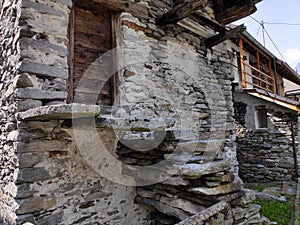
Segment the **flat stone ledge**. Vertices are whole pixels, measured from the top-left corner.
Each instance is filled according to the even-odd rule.
[[[146,132],[155,131],[163,131],[169,128],[173,127],[176,122],[176,120],[172,118],[158,118],[142,117],[122,118],[118,118],[108,115],[104,115],[96,118],[96,121],[97,127],[102,128],[100,127],[107,128],[113,128],[114,130],[127,131],[131,132],[134,131]]]
[[[76,118],[91,117],[95,117],[99,115],[101,111],[101,107],[97,105],[74,104],[62,104],[60,105],[56,105],[44,106],[31,109],[24,112],[17,113],[17,119],[20,120],[60,120]]]

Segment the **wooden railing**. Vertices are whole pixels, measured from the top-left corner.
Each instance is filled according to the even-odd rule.
[[[245,77],[244,83],[247,84],[251,85],[257,88],[262,89],[269,92],[274,93],[275,93],[275,81],[273,77],[252,66],[245,63],[243,63],[245,68],[247,67],[251,69],[251,73],[247,72],[246,68],[244,71]],[[245,78],[247,77],[245,76],[249,76],[253,78],[251,82]],[[254,74],[253,71],[257,73],[258,74]],[[256,79],[257,83],[254,82]]]

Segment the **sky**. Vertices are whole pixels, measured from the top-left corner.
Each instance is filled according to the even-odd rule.
[[[259,22],[263,21],[266,32],[265,33],[265,47],[270,51],[276,56],[281,59],[285,60],[293,69],[300,61],[300,0],[264,0],[256,5],[257,12],[241,20],[234,22],[234,24],[243,24],[247,27],[247,31],[255,38],[261,43],[263,44],[263,37],[262,28]],[[280,54],[276,49],[268,37],[267,32],[279,50]],[[297,25],[271,24],[267,23],[278,23],[299,24]],[[254,20],[255,18],[258,22]]]

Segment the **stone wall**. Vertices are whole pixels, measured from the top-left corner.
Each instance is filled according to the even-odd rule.
[[[21,29],[19,42],[21,53],[21,65],[19,71],[22,81],[16,88],[15,94],[18,101],[18,110],[22,111],[43,105],[64,103],[67,96],[67,90],[66,81],[68,78],[68,66],[67,62],[68,50],[68,23],[70,8],[72,4],[72,0],[60,1],[48,1],[38,2],[31,0],[23,0],[22,3],[20,23],[20,29]]]
[[[14,65],[7,66],[7,85],[3,88],[6,104],[6,115],[11,116],[12,123],[8,123],[8,117],[3,120],[2,143],[7,151],[7,156],[0,159],[6,163],[1,172],[8,184],[1,185],[7,193],[9,201],[0,204],[9,224],[20,224],[27,221],[37,224],[172,224],[187,220],[196,220],[200,217],[203,222],[213,221],[217,224],[246,222],[258,224],[263,223],[256,206],[251,205],[253,194],[242,191],[242,182],[238,176],[234,132],[230,66],[225,44],[221,44],[210,50],[204,46],[204,37],[197,35],[178,25],[156,26],[156,19],[170,8],[172,1],[155,0],[127,1],[124,12],[117,13],[116,41],[118,46],[111,52],[116,58],[116,72],[119,84],[118,105],[100,112],[99,107],[68,105],[48,106],[65,103],[67,97],[68,63],[68,24],[72,2],[68,0],[47,0],[42,2],[23,0],[21,5],[7,7],[5,13],[21,12],[20,20],[10,24],[20,30],[20,38],[9,46],[13,49],[20,49],[20,58],[17,51],[6,50],[16,58]],[[202,13],[214,19],[210,0]],[[14,111],[20,112],[16,121]],[[18,18],[4,14],[4,18]],[[15,66],[20,59],[20,67]],[[218,213],[210,213],[216,209]]]
[[[256,130],[248,129],[245,125],[245,116],[248,112],[249,108],[247,107],[247,103],[239,102],[235,102],[236,113],[237,121],[236,125],[237,141],[237,153],[239,164],[240,175],[244,182],[268,182],[275,181],[273,182],[292,181],[296,176],[293,152],[293,145],[291,127],[291,120],[297,121],[292,112],[285,112],[272,110],[272,104],[267,105],[268,111],[268,122],[272,124],[273,129],[264,129]],[[296,140],[298,135],[296,126],[295,129]],[[297,150],[298,145],[294,144]]]
[[[87,224],[91,223],[100,224],[150,224],[149,209],[141,207],[133,202],[136,194],[135,187],[120,185],[102,177],[92,169],[82,156],[83,152],[77,146],[72,125],[72,120],[49,120],[44,118],[41,120],[27,120],[19,122],[18,131],[15,135],[14,141],[18,142],[16,149],[18,158],[20,162],[20,168],[17,183],[18,188],[16,197],[19,207],[16,212],[17,216],[17,224],[21,224],[24,222],[30,222],[34,224]],[[72,115],[71,106],[63,106],[63,114],[51,116],[63,119],[67,114]],[[109,131],[105,132],[99,130],[101,137],[109,140],[113,140],[113,132]],[[80,114],[90,116],[100,111],[96,108],[95,112],[86,106],[82,106],[81,111],[85,110],[85,114]],[[79,128],[83,133],[85,129],[89,129],[89,123],[85,121],[84,126]],[[87,114],[91,111],[90,115]]]
[[[0,39],[0,72],[1,76],[0,89],[1,102],[0,103],[0,115],[1,121],[0,125],[1,129],[0,154],[0,221],[11,222],[15,220],[14,212],[17,207],[17,205],[14,199],[16,192],[15,182],[17,174],[18,161],[15,155],[13,143],[11,139],[11,132],[16,129],[16,121],[14,115],[16,111],[16,102],[14,96],[14,87],[18,80],[17,77],[17,70],[19,66],[20,51],[18,45],[19,33],[18,20],[20,16],[20,7],[21,1],[16,1],[2,0],[0,3],[0,30],[1,34]]]
[[[242,182],[232,169],[231,160],[217,157],[213,162],[201,163],[203,156],[189,152],[196,141],[186,141],[182,143],[170,134],[176,130],[169,129],[168,134],[158,147],[150,151],[136,151],[128,141],[133,141],[136,145],[140,140],[138,135],[145,135],[151,117],[133,121],[125,118],[117,118],[101,115],[95,118],[100,113],[100,107],[81,105],[60,105],[56,106],[41,107],[18,114],[19,128],[14,140],[18,141],[17,150],[20,161],[20,171],[17,182],[18,186],[17,200],[20,207],[16,211],[18,219],[16,224],[21,224],[26,221],[35,224],[81,224],[85,223],[108,224],[192,224],[196,222],[200,224],[211,223],[220,224],[237,224],[241,222],[256,224],[268,224],[268,220],[259,215],[259,206],[250,203],[256,198],[253,192],[242,189]],[[207,148],[208,142],[197,143],[196,153]],[[164,166],[155,167],[159,161],[166,161],[169,156],[169,162]],[[122,138],[115,137],[122,132],[128,133],[135,133]],[[153,120],[152,125],[157,128],[161,126],[162,122]],[[121,159],[116,161],[110,160],[110,156]],[[159,181],[160,177],[164,179],[163,183]],[[151,137],[143,141],[151,141]],[[173,146],[180,148],[179,152]],[[154,185],[147,185],[150,181]],[[126,187],[120,183],[127,183]],[[134,185],[141,185],[137,189]],[[168,126],[173,127],[171,122]]]

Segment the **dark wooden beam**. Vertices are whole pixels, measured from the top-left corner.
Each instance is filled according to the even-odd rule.
[[[222,10],[223,8],[224,10],[224,4],[223,0],[216,0],[214,1],[215,9],[215,10],[219,11],[218,12]]]
[[[99,12],[100,11],[101,12],[104,7],[106,11],[109,10],[116,12],[127,12],[139,18],[148,19],[149,17],[149,12],[147,7],[143,5],[138,3],[125,0],[72,0],[76,3],[86,7],[90,9],[92,8],[93,9]]]
[[[203,8],[207,5],[207,0],[185,0],[185,1],[177,5],[172,9],[160,17],[157,22],[160,25],[174,24],[184,19],[195,12]]]
[[[219,23],[215,20],[209,18],[202,14],[198,12],[194,13],[189,17],[189,18],[195,21],[201,25],[203,26],[207,26],[211,28],[213,30],[218,32],[222,32],[226,31],[226,30],[225,26]]]
[[[207,48],[211,48],[216,45],[221,43],[228,39],[229,39],[238,35],[246,30],[246,27],[243,25],[241,25],[234,28],[235,29],[228,30],[219,34],[216,35],[209,38],[205,41],[205,44]]]
[[[217,21],[223,24],[228,24],[237,20],[245,17],[253,13],[257,10],[253,1],[254,0],[247,0],[240,2],[240,3],[226,9],[216,14],[216,17]]]

